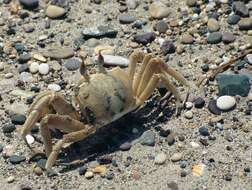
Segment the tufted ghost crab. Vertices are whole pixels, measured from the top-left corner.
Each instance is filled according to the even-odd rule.
[[[176,98],[176,112],[178,113],[183,104],[181,97],[175,86],[169,81],[169,75],[173,77],[187,87],[187,95],[189,90],[189,85],[185,78],[179,73],[167,65],[159,58],[153,58],[151,54],[146,54],[136,51],[130,55],[130,61],[128,70],[124,70],[118,67],[108,71],[103,66],[103,56],[99,53],[98,59],[99,73],[88,75],[84,62],[82,64],[80,68],[81,78],[74,90],[75,100],[77,107],[70,104],[65,100],[61,94],[50,91],[39,94],[35,99],[29,110],[27,119],[22,132],[22,136],[30,149],[32,149],[26,140],[26,136],[30,133],[32,128],[36,122],[40,121],[40,131],[45,147],[45,152],[48,158],[46,165],[46,170],[50,170],[54,164],[61,149],[64,144],[76,142],[82,140],[91,134],[95,133],[97,129],[106,125],[116,120],[139,107],[149,98],[161,80],[164,85]],[[60,130],[66,134],[53,146],[50,130],[55,128]],[[138,74],[136,74],[137,63],[141,63]]]

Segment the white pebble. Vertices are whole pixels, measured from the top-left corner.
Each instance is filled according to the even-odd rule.
[[[216,104],[219,109],[225,111],[227,111],[231,109],[235,106],[236,102],[235,98],[234,97],[225,95],[226,96],[220,96],[217,100]]]
[[[192,141],[191,143],[190,141],[190,145],[193,147],[191,148],[199,148],[201,146],[197,143]]]
[[[14,182],[15,178],[13,176],[9,176],[11,177],[8,177],[6,181],[9,183],[10,183]]]
[[[26,82],[32,81],[33,79],[32,75],[31,74],[31,73],[26,72],[22,72],[19,77],[21,81]]]
[[[161,152],[163,153],[160,153],[155,156],[154,163],[160,165],[164,164],[166,160],[166,156],[167,157],[165,153]]]
[[[31,73],[33,73],[33,74],[38,72],[39,68],[39,64],[36,62],[32,62],[29,68]]]
[[[186,109],[191,109],[193,107],[193,103],[191,102],[186,102],[185,105]]]
[[[119,56],[107,55],[103,55],[104,60],[104,64],[106,65],[117,66],[122,66],[127,67],[129,63],[129,60],[126,58]],[[97,56],[95,59],[97,60]]]
[[[190,119],[194,118],[193,117],[193,112],[191,111],[186,111],[184,114],[185,118]]]
[[[61,90],[61,87],[59,85],[55,84],[49,84],[48,87],[48,89],[53,91],[57,92]]]
[[[94,178],[93,177],[94,175],[92,171],[88,171],[85,173],[85,177],[88,179]]]
[[[248,54],[246,57],[249,63],[252,64],[252,54]]]
[[[49,70],[49,65],[44,63],[43,63],[39,65],[39,73],[43,75],[44,75],[48,74]]]
[[[171,156],[170,160],[171,158],[171,161],[176,162],[182,159],[183,155],[182,153],[175,153]]]
[[[7,73],[6,75],[5,73],[5,78],[8,79],[13,77],[13,73]]]
[[[35,140],[33,136],[29,134],[27,135],[25,136],[27,137],[25,137],[28,144],[30,144],[34,143]]]

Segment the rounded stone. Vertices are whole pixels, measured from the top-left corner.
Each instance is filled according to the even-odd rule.
[[[26,157],[17,155],[11,155],[9,159],[10,163],[14,164],[18,164],[25,161],[26,159]]]
[[[34,143],[35,140],[33,136],[29,134],[25,136],[27,143],[30,144]]]
[[[186,0],[186,5],[190,7],[194,7],[197,3],[197,0]]]
[[[247,54],[246,57],[247,61],[251,64],[252,64],[252,54]]]
[[[46,10],[46,15],[51,18],[59,18],[65,15],[66,13],[65,9],[61,7],[53,5],[49,5]]]
[[[126,0],[126,5],[127,3],[128,8],[133,9],[137,8],[137,7],[139,4],[139,0]]]
[[[4,75],[6,79],[9,79],[13,77],[13,73],[7,73]]]
[[[183,154],[181,153],[175,153],[170,157],[172,158],[170,158],[172,162],[176,162],[181,160],[183,156]]]
[[[219,32],[212,32],[214,33],[210,33],[207,38],[207,42],[210,44],[216,44],[222,41],[222,34]]]
[[[153,3],[149,6],[149,10],[151,17],[158,19],[161,19],[167,17],[171,12],[171,11],[166,5],[161,2],[158,1]]]
[[[2,128],[3,133],[12,133],[16,128],[14,124],[5,124],[7,125],[3,125]]]
[[[131,143],[127,142],[126,142],[122,144],[121,144],[119,148],[121,149],[119,150],[125,151],[129,150],[131,147],[132,146]]]
[[[90,179],[94,177],[94,173],[91,171],[87,171],[85,174],[85,178]]]
[[[160,165],[164,164],[166,160],[167,157],[165,153],[162,152],[160,153],[155,156],[154,163]]]
[[[194,104],[195,108],[203,108],[205,104],[205,100],[203,98],[199,97],[194,101]]]
[[[235,107],[236,103],[236,101],[234,97],[225,95],[224,96],[220,96],[217,100],[216,104],[219,109],[224,111],[228,111]]]
[[[215,32],[219,30],[220,28],[220,26],[217,20],[213,18],[210,18],[208,21],[207,25],[209,32]]]
[[[81,64],[81,60],[80,60],[76,58],[72,58],[68,59],[64,61],[64,66],[68,69],[66,70],[73,71],[78,70]]]
[[[32,74],[34,74],[38,72],[39,68],[39,63],[35,62],[32,62],[30,65],[29,69]]]
[[[193,103],[191,102],[186,102],[185,105],[186,109],[188,109],[188,110],[192,108],[193,107]]]
[[[172,133],[168,135],[167,138],[168,145],[170,145],[170,146],[174,144],[175,142],[175,138],[173,134]]]
[[[155,133],[151,131],[148,131],[144,132],[140,138],[140,140],[142,145],[150,146],[154,146],[155,144]]]
[[[233,25],[237,24],[240,20],[240,16],[238,15],[232,15],[228,17],[227,22],[228,24]]]
[[[252,18],[248,17],[250,18],[242,18],[238,23],[239,29],[242,30],[251,30],[252,28]]]
[[[193,35],[192,37],[190,34],[186,34],[182,36],[181,41],[182,44],[192,44],[194,41]]]
[[[22,114],[15,114],[11,116],[11,120],[13,124],[18,125],[23,125],[24,124],[26,120],[26,116]]]
[[[61,90],[61,87],[57,84],[49,84],[48,87],[48,89],[53,91],[57,92]]]
[[[190,111],[186,111],[184,114],[185,118],[190,119],[194,118],[193,117],[193,112],[189,110]]]
[[[175,53],[176,49],[175,45],[170,41],[164,41],[161,46],[160,48],[164,56],[165,55]]]
[[[209,111],[214,114],[216,115],[220,115],[221,113],[221,112],[218,108],[216,104],[216,100],[210,100],[208,106]]]
[[[155,26],[155,29],[160,33],[165,33],[168,29],[168,25],[165,21],[161,20],[162,21],[158,21]]]
[[[222,36],[222,39],[223,43],[227,43],[225,44],[230,43],[231,43],[235,41],[235,36],[230,32],[224,32]]]
[[[86,172],[88,168],[86,167],[88,166],[83,166],[79,168],[79,175],[84,175]]]
[[[39,4],[39,0],[19,0],[20,4],[25,8],[28,9],[32,9],[37,8]]]
[[[49,65],[45,63],[43,63],[39,65],[38,70],[39,68],[39,73],[43,75],[45,75],[49,73]]]
[[[209,136],[210,135],[208,129],[209,128],[204,127],[200,127],[199,129],[199,133],[203,136]]]
[[[119,22],[122,24],[128,24],[132,23],[137,19],[135,17],[127,13],[125,13],[120,15],[119,16]]]

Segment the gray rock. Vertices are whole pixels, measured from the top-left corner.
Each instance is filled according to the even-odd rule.
[[[161,46],[161,50],[163,54],[163,55],[172,54],[170,53],[175,53],[176,49],[175,45],[170,41],[164,41]]]
[[[13,133],[11,132],[15,131],[16,128],[14,124],[6,124],[2,126],[2,129],[3,133]]]
[[[227,43],[225,44],[230,43],[231,43],[235,41],[235,36],[230,32],[224,32],[222,36],[222,39],[223,43]]]
[[[216,44],[222,41],[222,34],[219,32],[212,32],[214,33],[210,33],[207,38],[208,43],[211,44]]]
[[[150,146],[154,146],[155,144],[155,133],[151,131],[148,131],[144,132],[140,138],[140,141],[142,145]]]
[[[95,38],[99,39],[104,38],[115,38],[117,35],[118,31],[108,26],[100,26],[93,28],[89,28],[82,31],[82,37],[86,40],[91,38]]]
[[[166,160],[167,157],[165,153],[162,152],[160,153],[155,156],[154,163],[160,165],[164,164]]]
[[[234,2],[232,7],[234,12],[236,12],[234,13],[243,17],[245,17],[249,16],[249,11],[244,2],[240,1],[235,1],[237,2]]]
[[[76,58],[71,58],[64,61],[64,66],[70,71],[74,71],[78,69],[79,69],[79,68],[81,64],[81,60],[80,60]]]
[[[121,24],[128,24],[133,23],[136,19],[136,18],[128,13],[124,13],[124,14],[119,15],[119,20]]]
[[[39,0],[19,0],[20,3],[24,8],[29,9],[33,9],[37,8],[39,4]]]
[[[126,3],[129,9],[136,9],[139,4],[139,0],[126,0]]]
[[[219,96],[228,95],[232,96],[239,95],[245,97],[248,95],[250,88],[249,76],[238,74],[218,74],[216,78],[218,85],[219,92]]]
[[[155,29],[160,33],[165,33],[168,29],[168,25],[165,21],[161,20],[160,22],[159,20],[155,26]]]
[[[194,7],[197,3],[197,0],[186,0],[186,5],[190,7]]]
[[[240,16],[238,15],[232,15],[228,17],[227,22],[228,24],[233,25],[237,24],[240,20]]]
[[[26,120],[26,116],[22,114],[15,114],[11,116],[11,120],[14,125],[23,125],[24,124]]]
[[[121,144],[119,148],[121,149],[119,150],[125,151],[129,150],[131,147],[132,146],[131,143],[127,142],[126,142],[122,144]]]
[[[218,108],[216,104],[216,100],[210,100],[208,105],[208,109],[212,114],[219,115],[221,114],[221,112]]]
[[[241,19],[238,23],[239,29],[242,30],[251,30],[252,28],[252,18],[245,18]]]
[[[166,5],[159,1],[157,1],[153,3],[149,6],[149,10],[151,17],[158,19],[162,19],[163,18],[168,17],[168,16],[171,12],[171,11]]]
[[[208,27],[209,32],[215,32],[219,30],[220,28],[220,26],[217,20],[213,18],[210,18],[208,21],[207,25]]]
[[[41,53],[46,57],[49,57],[53,59],[64,59],[72,57],[74,54],[74,52],[72,48],[68,47],[52,47],[54,48],[49,48]]]
[[[167,140],[169,146],[170,144],[170,146],[174,144],[175,142],[175,138],[173,134],[172,133],[168,135]]]
[[[146,32],[148,33],[138,34],[134,36],[134,41],[141,44],[145,45],[149,43],[150,43],[155,40],[155,34],[152,32]]]
[[[11,155],[9,159],[10,163],[14,164],[18,164],[25,161],[26,159],[26,157],[17,155]]]

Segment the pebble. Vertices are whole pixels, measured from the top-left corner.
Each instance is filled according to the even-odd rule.
[[[34,74],[38,72],[39,70],[39,64],[36,62],[32,62],[30,65],[29,69],[32,74]]]
[[[119,15],[119,22],[122,24],[128,24],[132,23],[137,19],[135,17],[128,13],[124,13],[124,14]]]
[[[47,75],[49,72],[49,65],[45,63],[43,63],[39,65],[38,69],[39,73],[43,75]]]
[[[113,55],[115,50],[116,49],[112,46],[106,45],[97,45],[94,49],[95,54],[98,55],[99,53],[100,51],[102,55]]]
[[[118,31],[114,29],[109,26],[105,26],[101,25],[97,27],[84,29],[82,32],[82,36],[84,40],[87,40],[91,38],[95,38],[99,39],[107,37],[108,38],[115,38],[117,35]]]
[[[149,43],[150,43],[155,40],[155,34],[152,32],[146,32],[148,33],[138,34],[134,36],[134,41],[141,44],[145,45]]]
[[[188,110],[192,108],[193,107],[193,103],[191,102],[186,102],[185,105],[186,109],[188,109]]]
[[[88,167],[87,169],[87,166],[83,165],[85,166],[81,166],[78,171],[79,171],[79,175],[84,175],[87,171]]]
[[[175,45],[170,41],[164,41],[161,46],[160,48],[164,56],[165,55],[175,53],[176,49]]]
[[[220,28],[220,26],[217,20],[213,18],[210,18],[208,21],[207,25],[209,32],[215,32],[219,30]]]
[[[2,62],[0,62],[0,71],[3,71],[4,69],[4,63]]]
[[[119,56],[107,55],[103,55],[104,60],[104,64],[110,66],[118,66],[127,67],[129,64],[129,60],[126,58]],[[97,60],[97,57],[94,59]]]
[[[193,117],[193,112],[189,110],[185,112],[184,115],[186,119],[192,119]]]
[[[244,2],[241,1],[237,1],[233,3],[232,7],[235,14],[240,16],[245,17],[249,16],[249,11]]]
[[[242,18],[238,23],[239,29],[242,30],[252,30],[252,17],[248,17],[250,18]]]
[[[18,69],[19,74],[20,73],[24,72],[28,72],[29,70],[29,65],[27,64],[22,64]]]
[[[205,103],[205,100],[203,98],[199,97],[195,99],[197,100],[194,101],[194,104],[195,108],[199,108],[199,109],[204,107]]]
[[[33,170],[34,173],[39,176],[43,174],[43,170],[39,167],[35,167]]]
[[[57,84],[49,84],[48,87],[48,89],[53,91],[57,92],[61,90],[61,87]]]
[[[162,137],[167,137],[171,132],[172,131],[168,128],[166,128],[162,127],[159,131],[159,135]]]
[[[140,0],[126,0],[127,7],[130,9],[136,9],[140,2],[138,1]]]
[[[68,69],[66,70],[73,71],[77,70],[79,69],[81,64],[81,60],[77,58],[72,58],[68,59],[64,61],[64,66]]]
[[[210,33],[207,38],[207,42],[210,44],[216,44],[222,41],[222,34],[219,32],[212,32],[214,33]]]
[[[183,154],[181,153],[174,153],[170,158],[172,162],[176,162],[181,160],[183,156]]]
[[[170,145],[170,146],[174,144],[175,142],[175,138],[173,134],[174,133],[172,133],[168,135],[167,138],[168,145]]]
[[[6,73],[5,76],[6,79],[9,79],[13,77],[13,73]]]
[[[52,47],[54,48],[50,48],[42,52],[42,55],[46,57],[49,57],[53,59],[64,59],[68,58],[73,57],[74,53],[74,50],[72,48],[68,47]]]
[[[22,53],[24,54],[20,54],[18,58],[19,63],[22,63],[20,64],[25,63],[31,59],[31,55],[28,53]]]
[[[129,150],[131,147],[132,146],[130,142],[126,142],[122,144],[121,144],[119,148],[121,149],[119,150],[125,151]]]
[[[2,129],[3,133],[11,133],[16,130],[16,126],[13,124],[6,124],[2,126]]]
[[[220,96],[217,100],[216,104],[219,109],[225,111],[231,110],[236,105],[236,101],[234,97],[230,96]]]
[[[32,10],[33,9],[37,8],[39,4],[39,0],[19,0],[20,4],[26,9]]]
[[[115,175],[112,171],[108,171],[106,174],[106,179],[111,180],[113,179]]]
[[[155,133],[151,131],[148,131],[144,132],[140,138],[140,141],[142,145],[150,146],[154,146],[155,144]]]
[[[168,17],[171,12],[171,11],[166,5],[161,2],[158,1],[153,3],[149,6],[149,10],[151,17],[152,17],[156,19],[160,19]]]
[[[233,25],[237,24],[240,20],[240,16],[238,15],[230,15],[227,20],[227,23],[231,25]]]
[[[84,176],[86,177],[84,178],[90,179],[94,177],[94,173],[91,171],[87,171]]]
[[[209,136],[210,134],[207,127],[200,127],[199,130],[200,135],[205,136]]]
[[[208,106],[208,110],[212,113],[216,115],[220,115],[221,114],[221,110],[219,110],[216,104],[216,100],[210,100]]]
[[[194,7],[197,3],[197,0],[186,0],[186,5],[190,7]]]
[[[6,179],[7,183],[11,183],[15,181],[15,177],[13,176],[11,176]]]
[[[235,36],[230,32],[224,32],[222,36],[222,39],[223,43],[228,44],[226,43],[231,43],[235,41]]]
[[[32,55],[33,59],[43,62],[46,62],[47,60],[42,54],[36,53]]]
[[[193,35],[192,37],[190,34],[184,34],[181,39],[181,43],[184,44],[192,44],[194,41]]]
[[[15,152],[13,145],[6,145],[4,148],[3,152],[2,153],[2,154],[4,158],[9,158],[12,154],[13,156],[14,150]]]
[[[165,153],[162,152],[160,153],[155,156],[154,163],[160,165],[164,164],[166,160],[167,157]]]
[[[49,5],[46,10],[45,12],[48,17],[55,19],[55,18],[59,18],[65,15],[66,13],[65,9],[61,7],[53,5]]]
[[[9,158],[10,163],[14,164],[18,164],[25,161],[26,159],[26,157],[18,155],[11,155]]]
[[[22,114],[15,114],[11,116],[11,122],[15,125],[23,125],[24,124],[26,120],[26,116]]]
[[[35,140],[33,136],[29,134],[27,135],[25,136],[27,137],[25,137],[28,144],[33,144]]]
[[[160,33],[166,33],[166,32],[168,29],[168,25],[165,21],[161,20],[162,21],[158,21],[155,26],[155,29]]]
[[[252,64],[252,54],[247,54],[246,57],[247,61],[251,64]]]
[[[192,141],[191,143],[190,141],[190,145],[193,147],[191,148],[199,148],[201,146],[197,143]]]

